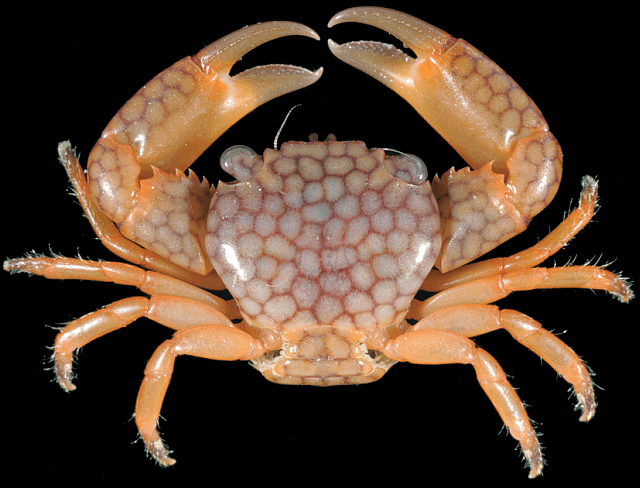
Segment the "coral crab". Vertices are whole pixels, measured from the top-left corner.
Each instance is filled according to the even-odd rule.
[[[567,349],[531,319],[512,314],[499,315],[510,324],[494,325],[496,308],[487,304],[498,298],[457,298],[455,294],[466,286],[465,297],[473,296],[479,278],[475,274],[469,285],[458,284],[460,273],[445,284],[421,284],[435,261],[444,275],[457,269],[487,251],[482,245],[478,255],[448,262],[440,241],[455,247],[453,225],[435,221],[438,214],[455,221],[457,201],[468,213],[481,206],[482,184],[474,188],[471,206],[441,182],[476,173],[491,185],[503,176],[491,176],[484,152],[477,173],[462,171],[439,178],[432,195],[422,162],[411,156],[393,156],[354,142],[285,143],[279,151],[267,151],[263,159],[244,148],[233,148],[221,162],[240,183],[218,186],[217,194],[208,195],[208,185],[192,176],[173,175],[154,160],[130,180],[140,182],[140,190],[130,190],[143,205],[124,209],[117,191],[125,176],[110,177],[103,153],[117,153],[116,161],[132,159],[121,139],[127,131],[137,109],[135,96],[105,131],[116,135],[104,138],[89,158],[88,185],[93,198],[86,192],[85,211],[99,219],[108,214],[124,235],[175,265],[203,276],[214,268],[236,300],[225,302],[184,282],[218,290],[221,281],[204,283],[189,274],[170,279],[172,265],[160,264],[151,274],[124,264],[95,264],[69,259],[32,258],[9,261],[5,268],[39,273],[52,278],[91,278],[134,284],[146,279],[161,290],[144,289],[152,298],[131,298],[75,321],[59,337],[56,347],[57,374],[62,386],[72,390],[70,366],[76,338],[83,343],[145,314],[175,329],[186,327],[158,350],[148,367],[136,415],[146,445],[160,462],[171,463],[154,429],[174,356],[184,353],[224,359],[251,359],[268,378],[278,382],[322,384],[356,383],[377,379],[396,361],[432,363],[465,362],[473,364],[487,393],[531,460],[533,476],[542,468],[533,431],[518,400],[495,361],[465,337],[481,333],[447,319],[470,314],[465,322],[488,328],[506,327],[515,337],[518,327],[541,336],[539,351],[553,347],[572,359],[584,420],[589,420],[594,406],[588,373]],[[170,214],[164,229],[198,236],[184,248],[201,248],[200,259],[164,250],[162,243],[144,238],[161,232],[148,229]],[[603,284],[595,284],[584,272],[573,285],[609,289],[627,299],[631,296],[617,276],[589,268]],[[584,226],[595,204],[595,184],[586,179],[580,212],[571,215]],[[61,145],[60,154],[81,197],[83,176],[68,145]],[[193,302],[206,304],[201,313],[205,324],[220,321],[215,325],[180,326],[171,316],[183,305],[191,319],[199,314]],[[509,276],[514,290],[527,289],[539,275],[534,263]],[[349,56],[375,53],[371,46],[333,47],[338,56],[358,64]],[[244,79],[265,75],[311,78],[310,72],[277,70],[270,73],[251,72]],[[410,302],[420,287],[434,291],[451,288],[426,302]],[[560,169],[549,169],[548,183],[539,184],[552,195]],[[550,167],[559,167],[560,151],[543,149]],[[446,54],[455,43],[445,36],[435,42]],[[356,19],[363,11],[336,15],[334,23]],[[391,49],[383,60],[399,64],[407,62]],[[155,116],[151,95],[140,104],[147,106],[146,121]],[[196,351],[187,349],[197,343],[226,344]],[[522,230],[533,215],[525,214],[518,231],[510,228],[510,236]],[[491,218],[475,215],[466,229]],[[133,314],[115,324],[111,315]],[[183,213],[162,209],[171,200],[172,209],[185,209]],[[169,83],[187,86],[189,81],[174,80]],[[563,270],[555,285],[570,275]],[[175,232],[166,242],[175,247]],[[127,175],[128,169],[118,168],[117,175]],[[442,280],[437,272],[431,274],[432,281]],[[545,207],[553,195],[541,197]],[[503,275],[492,271],[482,279]],[[99,221],[96,226],[104,230],[108,224]],[[429,344],[438,344],[438,351],[429,350]],[[578,229],[563,234],[567,240]],[[553,137],[544,129],[540,137]],[[311,33],[296,26],[297,33]],[[501,411],[501,400],[509,405]],[[153,92],[152,82],[144,88]]]

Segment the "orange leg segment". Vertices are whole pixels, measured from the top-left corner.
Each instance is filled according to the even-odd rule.
[[[57,379],[62,388],[68,391],[76,389],[71,381],[73,354],[75,350],[104,335],[124,327],[141,317],[147,317],[161,324],[176,330],[199,326],[205,324],[216,324],[230,328],[234,328],[233,323],[219,311],[215,308],[197,301],[184,298],[165,295],[155,295],[150,298],[140,297],[133,297],[120,300],[71,322],[60,332],[56,338],[54,350],[54,360]]]
[[[562,248],[583,228],[588,224],[594,215],[597,203],[597,183],[592,177],[583,177],[579,205],[558,227],[532,247],[509,257],[492,259],[466,265],[446,273],[442,273],[436,269],[431,270],[421,288],[422,290],[436,292],[478,279],[494,275],[533,267],[539,264]]]
[[[150,295],[166,295],[179,296],[199,301],[216,308],[226,315],[230,315],[224,300],[198,287],[169,276],[151,271],[146,271],[135,266],[123,263],[90,261],[72,258],[64,258],[30,257],[9,260],[4,263],[4,270],[15,272],[26,272],[39,275],[49,279],[73,279],[110,282],[133,286]],[[232,320],[240,316],[230,316]]]
[[[416,324],[413,330],[440,330],[466,337],[473,337],[500,329],[505,329],[520,343],[535,353],[545,361],[573,387],[578,399],[578,407],[582,410],[581,421],[589,421],[595,414],[595,396],[589,372],[583,362],[573,350],[554,335],[543,328],[539,322],[519,312],[511,310],[501,310],[495,305],[459,305],[436,311]]]
[[[504,274],[491,276],[466,283],[445,290],[422,302],[418,300],[413,300],[409,315],[413,319],[419,320],[437,310],[444,308],[462,304],[485,304],[494,302],[503,298],[512,292],[537,289],[560,288],[580,288],[605,290],[617,296],[623,301],[628,301],[633,295],[626,282],[616,274],[596,266],[584,266],[582,267],[539,268],[525,269]]]
[[[145,370],[145,376],[138,396],[135,413],[136,423],[142,438],[151,455],[161,464],[167,466],[175,464],[175,460],[170,458],[156,428],[162,403],[170,381],[176,356],[183,354],[217,360],[248,360],[256,358],[266,352],[266,348],[261,342],[242,331],[222,325],[207,325],[178,331],[172,338],[161,344],[150,360]]]
[[[449,364],[454,363],[471,364],[475,369],[479,383],[492,402],[512,436],[519,441],[530,467],[530,478],[534,478],[541,472],[543,464],[540,448],[534,429],[531,425],[522,403],[515,391],[506,378],[505,374],[494,358],[485,351],[476,347],[470,339],[450,332],[439,330],[414,330],[388,342],[382,352],[393,360],[422,364]]]

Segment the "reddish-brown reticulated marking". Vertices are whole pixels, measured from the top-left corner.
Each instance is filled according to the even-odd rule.
[[[264,165],[254,179],[232,184],[221,183],[212,202],[207,225],[206,251],[225,284],[238,302],[245,319],[251,324],[283,331],[316,326],[329,326],[349,330],[365,330],[402,322],[411,301],[434,262],[440,247],[439,212],[429,184],[412,185],[390,175],[384,164],[385,155],[382,150],[368,150],[362,142],[337,142],[285,143],[280,151],[266,150],[264,157]]]

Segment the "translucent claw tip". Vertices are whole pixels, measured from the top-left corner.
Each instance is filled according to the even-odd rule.
[[[436,27],[410,15],[391,9],[379,7],[357,7],[344,10],[333,16],[328,23],[329,27],[348,22],[355,22],[370,25],[386,31],[400,40],[420,57],[425,57],[431,54],[441,54],[448,49],[455,40],[447,33]]]
[[[246,54],[257,47],[271,40],[287,36],[298,35],[320,40],[319,35],[309,27],[299,23],[279,21],[275,22],[267,22],[245,27],[218,40],[201,50],[192,60],[202,67],[203,71],[214,70],[228,73],[234,64]]]

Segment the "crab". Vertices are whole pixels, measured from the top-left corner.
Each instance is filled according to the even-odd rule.
[[[382,81],[408,101],[461,155],[473,170],[450,171],[428,183],[425,164],[415,156],[367,148],[363,143],[334,140],[287,143],[260,156],[242,145],[228,149],[221,158],[221,166],[238,180],[215,188],[185,170],[224,130],[267,100],[316,82],[322,74],[294,67],[275,66],[256,68],[231,77],[228,72],[237,59],[257,45],[284,35],[319,36],[300,24],[277,22],[256,25],[231,34],[156,76],[118,112],[89,156],[86,179],[69,142],[59,145],[59,154],[85,212],[102,242],[117,255],[137,265],[39,257],[5,261],[5,270],[30,272],[54,279],[86,279],[135,285],[150,296],[126,298],[70,323],[55,339],[55,374],[62,388],[73,391],[71,363],[75,349],[144,315],[178,332],[156,350],[147,367],[136,407],[136,422],[149,453],[163,465],[174,464],[155,429],[176,356],[185,354],[220,360],[249,360],[268,379],[276,383],[326,385],[367,383],[378,379],[398,361],[426,364],[465,363],[473,365],[480,383],[525,454],[534,478],[543,468],[538,440],[520,400],[496,361],[468,338],[502,328],[543,358],[574,387],[584,422],[594,417],[595,401],[589,373],[577,354],[529,316],[489,305],[513,291],[566,286],[608,290],[627,302],[633,295],[625,281],[600,267],[543,268],[536,266],[570,240],[592,218],[598,187],[593,179],[585,176],[579,207],[552,233],[535,246],[507,259],[468,264],[521,231],[555,196],[561,176],[561,151],[536,106],[500,68],[471,46],[413,17],[382,8],[355,8],[338,13],[329,23],[364,22],[387,30],[417,52],[417,61],[389,46],[373,43],[329,44],[334,55]],[[234,299],[225,300],[205,290],[229,289]],[[436,293],[425,302],[413,298],[420,289]]]

